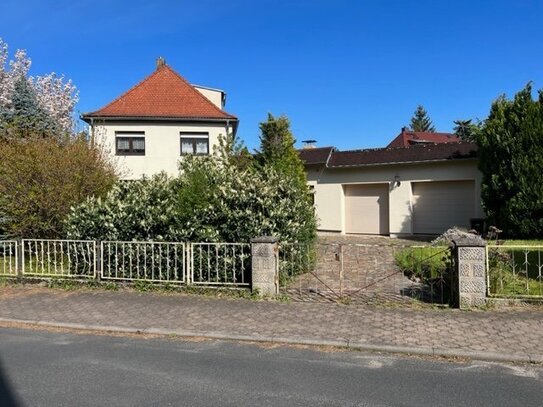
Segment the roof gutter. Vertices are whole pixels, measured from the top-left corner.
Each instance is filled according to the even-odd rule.
[[[236,128],[239,121],[236,117],[225,118],[207,117],[164,117],[142,116],[93,116],[84,114],[80,116],[81,120],[82,120],[90,124],[92,120],[101,121],[147,121],[190,122],[205,122],[230,123],[228,122],[236,123]]]

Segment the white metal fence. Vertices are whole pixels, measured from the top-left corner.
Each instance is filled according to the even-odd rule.
[[[13,277],[17,275],[18,269],[17,242],[15,241],[0,241],[0,276]]]
[[[66,240],[26,239],[21,241],[0,241],[0,276],[17,277],[19,271],[22,277],[88,279],[98,277],[105,280],[128,281],[144,281],[155,283],[193,284],[214,287],[223,286],[250,287],[251,255],[251,244],[235,243],[201,243],[130,241],[102,241]]]
[[[102,241],[101,246],[100,275],[102,279],[130,281],[142,281],[168,283],[184,283],[186,279],[186,243],[164,242]]]
[[[492,296],[512,298],[543,298],[543,246],[514,245],[489,245],[486,249],[486,269],[488,294]]]
[[[251,248],[250,244],[236,243],[194,243],[190,245],[190,283],[200,285],[216,286],[220,285],[225,286],[249,286],[251,266],[250,258]]]
[[[21,241],[22,251],[22,276],[41,277],[87,278],[96,278],[96,242],[92,241],[76,240],[56,240],[34,239],[26,239]]]

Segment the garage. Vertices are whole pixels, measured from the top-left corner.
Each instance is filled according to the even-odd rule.
[[[441,182],[412,182],[413,233],[424,234],[441,234],[449,228],[455,226],[465,228],[469,228],[470,224],[470,219],[475,216],[475,181],[443,181]]]
[[[366,184],[344,185],[345,205],[345,233],[371,234],[389,234],[389,204],[388,200],[389,194],[389,183],[385,184]]]

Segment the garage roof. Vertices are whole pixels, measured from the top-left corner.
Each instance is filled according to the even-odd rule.
[[[459,142],[455,143],[448,143],[416,145],[410,147],[367,149],[347,151],[333,151],[326,166],[331,168],[352,167],[401,163],[409,163],[463,159],[474,158],[477,156],[477,145],[472,143],[464,142]]]
[[[299,150],[299,155],[305,165],[309,165],[326,164],[331,154],[335,149],[334,147],[322,147],[318,148],[308,148]]]

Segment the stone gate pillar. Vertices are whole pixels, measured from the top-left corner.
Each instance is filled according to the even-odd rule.
[[[279,291],[278,268],[278,245],[277,238],[264,236],[251,239],[252,274],[251,276],[252,286],[252,290],[258,290],[261,296],[275,297]]]
[[[458,285],[459,307],[462,309],[473,307],[482,306],[486,303],[487,285],[486,278],[486,252],[485,248],[486,244],[480,237],[476,236],[472,238],[466,238],[454,240],[454,252]]]

